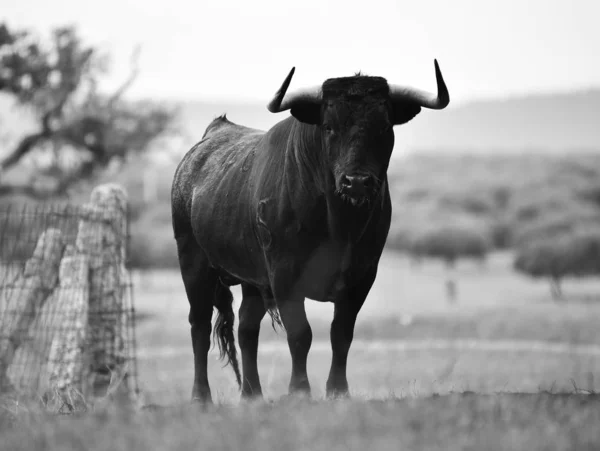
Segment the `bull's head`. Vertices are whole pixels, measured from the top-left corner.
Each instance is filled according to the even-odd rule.
[[[293,68],[268,106],[269,111],[274,113],[289,110],[296,119],[302,122],[319,126],[323,146],[335,181],[336,193],[354,205],[363,205],[377,195],[388,166],[394,144],[393,126],[408,122],[420,112],[422,107],[433,109],[444,109],[449,103],[449,94],[436,60],[435,67],[438,93],[435,95],[408,87],[390,84],[383,78],[358,75],[350,77],[328,79],[320,86],[286,94],[294,72]]]

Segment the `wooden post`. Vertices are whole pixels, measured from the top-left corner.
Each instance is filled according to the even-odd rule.
[[[57,284],[59,264],[64,248],[60,229],[48,229],[42,233],[38,239],[33,255],[26,263],[23,273],[18,276],[12,285],[5,290],[5,307],[15,312],[15,316],[6,316],[1,325],[3,333],[8,339],[0,341],[0,391],[11,387],[10,379],[21,382],[24,376],[23,371],[31,371],[29,367],[10,368],[20,347],[26,342],[29,335],[29,330],[43,304]],[[21,356],[18,360],[36,359],[34,355],[25,351],[25,355]]]
[[[88,285],[89,261],[87,255],[77,254],[74,248],[69,247],[61,262],[59,276],[60,283],[55,292],[53,310],[61,313],[60,319],[63,325],[63,331],[54,335],[50,345],[48,364],[48,374],[49,384],[52,390],[63,391],[72,387],[83,392],[83,382],[82,378],[84,362],[83,354],[85,344],[88,314],[89,284]]]
[[[90,284],[89,289],[89,336],[92,382],[92,395],[103,396],[107,393],[113,374],[122,375],[126,356],[125,339],[122,332],[125,286],[124,277],[126,273],[125,265],[127,234],[127,200],[125,192],[119,185],[107,184],[96,187],[91,194],[91,203],[86,205],[85,218],[80,222],[76,244],[77,251],[89,257]]]

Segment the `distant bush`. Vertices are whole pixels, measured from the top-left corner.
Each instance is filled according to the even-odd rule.
[[[482,216],[491,215],[496,208],[494,199],[490,193],[473,190],[466,190],[452,193],[438,193],[438,200],[441,205],[449,209],[475,216]]]
[[[438,224],[415,234],[410,245],[410,253],[417,256],[440,259],[450,264],[461,258],[468,258],[481,259],[485,257],[490,248],[490,240],[487,232],[480,227],[471,225],[459,224]]]
[[[409,253],[417,259],[426,258],[438,259],[445,262],[449,270],[453,267],[456,261],[460,259],[474,259],[484,261],[491,246],[489,232],[483,224],[463,219],[462,221],[450,222],[441,221],[415,233],[409,243]],[[449,271],[447,282],[447,295],[450,302],[454,301],[456,297],[456,283]]]
[[[568,277],[577,277],[596,276],[600,275],[600,225],[594,228],[579,228],[565,232],[561,231],[553,235],[549,235],[523,244],[516,252],[514,263],[515,269],[532,277],[540,277],[549,278],[553,299],[562,299],[561,281]]]
[[[554,236],[567,234],[583,226],[600,224],[600,210],[588,204],[573,204],[560,211],[553,211],[540,215],[534,220],[529,221],[524,224],[514,226],[514,234],[513,243],[517,248],[525,244],[540,239],[552,239]]]
[[[543,190],[536,190],[532,191],[526,190],[514,199],[509,208],[508,213],[512,221],[516,224],[522,224],[527,222],[536,220],[545,215],[567,211],[572,205],[580,203],[573,193],[548,188]]]
[[[505,249],[531,240],[535,236],[544,236],[561,231],[568,232],[579,224],[600,221],[600,181],[600,157],[592,155],[571,155],[561,158],[544,155],[468,155],[422,153],[393,161],[388,176],[393,205],[393,217],[387,243],[389,249],[410,253],[414,242],[421,239],[424,231],[428,233],[442,225],[455,229],[474,230],[486,237],[486,249]],[[169,243],[163,248],[175,253],[170,228],[170,187],[176,163],[167,165],[158,172],[157,202],[149,205],[143,201],[143,173],[140,162],[132,161],[114,177],[127,188],[130,197],[133,223],[132,234],[141,255],[157,252],[154,262],[161,261],[159,240],[165,235]],[[176,265],[176,258],[170,253],[164,264]]]
[[[583,201],[591,203],[600,208],[600,176],[599,178],[588,183],[586,183],[576,187],[574,191],[577,198],[581,199]]]
[[[513,238],[514,232],[512,224],[504,218],[498,218],[490,220],[490,232],[491,248],[501,250],[510,248],[513,243]]]
[[[390,229],[386,243],[386,247],[400,252],[407,253],[410,251],[410,246],[412,241],[412,237],[415,233],[414,226],[410,225],[400,225],[396,226],[392,225]]]

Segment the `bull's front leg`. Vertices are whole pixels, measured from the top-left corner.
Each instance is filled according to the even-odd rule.
[[[332,361],[328,379],[326,385],[326,393],[328,397],[338,397],[349,396],[349,388],[346,374],[348,353],[353,339],[354,328],[358,314],[374,282],[378,268],[373,266],[361,280],[346,291],[346,296],[337,299],[335,303],[334,314],[330,332],[330,337],[332,349]]]
[[[300,394],[310,396],[310,386],[307,373],[307,358],[312,342],[312,331],[306,315],[304,298],[292,299],[281,302],[277,301],[278,308],[282,322],[286,330],[288,345],[290,350],[292,361],[292,372],[289,387],[289,394]]]

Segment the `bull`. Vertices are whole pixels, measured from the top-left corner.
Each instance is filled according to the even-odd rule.
[[[384,78],[364,75],[328,79],[320,86],[287,93],[295,68],[289,74],[268,105],[268,110],[273,113],[290,110],[291,115],[264,131],[236,124],[221,115],[210,123],[200,141],[185,154],[175,172],[171,191],[172,221],[182,279],[188,299],[194,364],[192,399],[207,403],[212,401],[207,372],[207,360],[212,332],[221,354],[233,368],[243,398],[263,397],[257,364],[260,323],[267,313],[285,329],[292,362],[289,394],[310,395],[311,388],[307,374],[307,358],[312,340],[312,331],[305,312],[305,299],[334,303],[334,313],[330,331],[332,357],[326,388],[327,396],[349,396],[346,368],[357,316],[374,282],[390,226],[392,210],[387,171],[395,140],[393,126],[407,123],[425,108],[439,110],[449,105],[449,94],[436,59],[437,94],[389,83]],[[238,342],[241,352],[242,376],[239,369],[234,334],[233,298],[229,286],[241,284],[242,298],[239,310]],[[213,306],[218,312],[212,329]]]

